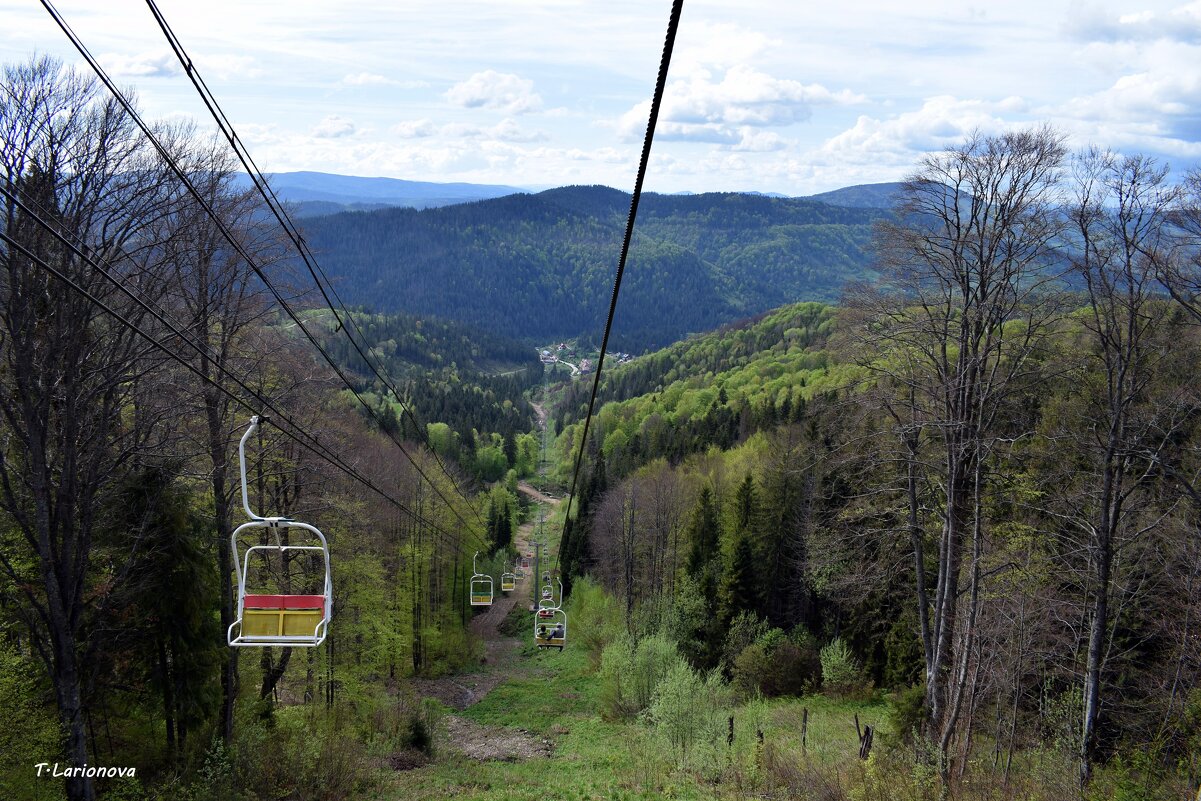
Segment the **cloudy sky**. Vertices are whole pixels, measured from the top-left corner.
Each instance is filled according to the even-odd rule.
[[[974,127],[990,132],[1049,119],[1080,145],[1090,143],[1162,156],[1179,171],[1201,164],[1201,2],[1011,0],[1005,3],[863,2],[804,3],[797,0],[686,0],[647,186],[658,191],[756,190],[802,196],[852,184],[896,180],[912,168],[921,153],[953,143]],[[537,187],[583,182],[631,188],[670,5],[669,0],[384,0],[344,3],[328,0],[158,0],[161,9],[264,171],[308,170],[435,181],[463,181]],[[141,0],[59,0],[56,6],[115,78],[135,89],[148,116],[204,118],[204,111]],[[38,2],[0,0],[0,58],[8,64],[44,52],[80,61]]]

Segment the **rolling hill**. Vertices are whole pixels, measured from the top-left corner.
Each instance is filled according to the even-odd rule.
[[[607,311],[630,195],[606,187],[568,187],[425,210],[395,208],[306,219],[306,235],[346,299],[382,311],[403,311],[458,320],[508,336],[539,341],[580,336],[598,337]],[[785,304],[804,300],[835,301],[845,281],[868,275],[867,247],[872,224],[887,213],[879,209],[841,207],[806,198],[776,198],[751,194],[714,193],[693,196],[644,194],[613,333],[612,347],[638,352],[666,345],[691,332],[702,331]]]

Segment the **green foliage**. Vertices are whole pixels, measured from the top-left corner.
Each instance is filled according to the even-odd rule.
[[[476,448],[474,469],[481,479],[488,482],[494,482],[500,480],[508,469],[508,462],[501,447],[495,446]]]
[[[820,650],[820,658],[822,685],[826,692],[841,696],[849,695],[862,688],[863,679],[860,667],[846,642],[841,638],[836,638]]]
[[[884,685],[890,687],[903,687],[911,684],[920,679],[924,666],[924,657],[920,640],[915,632],[915,614],[907,607],[905,613],[897,617],[889,628],[883,644],[886,654],[886,662],[884,672]]]
[[[707,600],[703,593],[701,583],[687,573],[682,573],[677,579],[674,597],[666,599],[666,603],[661,604],[663,611],[660,629],[671,639],[686,649],[704,629],[708,621]]]
[[[1112,801],[1157,801],[1164,797],[1164,786],[1165,772],[1162,755],[1154,748],[1140,748],[1116,754],[1110,766],[1108,779],[1113,782]]]
[[[458,457],[458,448],[455,433],[448,424],[440,422],[426,424],[428,441],[433,450],[440,456]]]
[[[924,685],[918,685],[895,691],[890,700],[890,720],[893,732],[900,741],[912,742],[913,738],[919,735],[927,718],[926,699],[926,690]]]
[[[215,737],[195,782],[182,796],[190,801],[248,801],[252,799],[287,798],[299,801],[347,801],[373,788],[378,778],[371,771],[364,744],[359,738],[346,735],[360,726],[348,709],[337,709],[331,714],[297,708],[280,710],[270,725],[255,716],[239,718],[236,741],[228,748]]]
[[[603,590],[597,583],[585,577],[575,581],[566,608],[571,623],[572,640],[587,652],[594,666],[600,667],[603,652],[622,632],[621,613],[617,599]]]
[[[714,446],[725,450],[753,433],[803,419],[813,397],[854,380],[860,371],[844,365],[832,366],[824,347],[833,310],[820,304],[810,303],[784,307],[752,321],[690,339],[604,372],[599,398],[603,403],[595,429],[619,476],[647,461],[663,456],[674,462],[691,453],[703,452]],[[559,442],[575,442],[581,423],[572,421],[587,405],[588,389],[578,383],[570,386],[561,406],[561,424],[571,434]],[[753,480],[741,501],[735,501],[735,525],[745,516],[745,527],[756,537],[763,504]],[[784,336],[784,331],[804,331],[804,335]]]
[[[746,610],[759,610],[762,604],[759,595],[759,583],[756,571],[756,562],[750,538],[745,533],[737,537],[732,557],[723,577],[720,592],[720,615],[723,622],[732,620],[735,615]]]
[[[673,641],[661,634],[654,634],[635,640],[628,635],[622,635],[607,646],[602,653],[600,675],[601,680],[600,693],[601,714],[608,720],[631,719],[647,708],[652,702],[660,682],[676,667],[687,665]]]
[[[682,660],[676,660],[655,688],[653,699],[646,711],[646,719],[651,723],[658,738],[669,747],[679,767],[690,767],[714,778],[719,768],[720,747],[725,735],[728,698],[727,688],[718,670],[701,675]]]
[[[63,781],[37,777],[36,764],[61,761],[61,731],[47,690],[34,678],[40,671],[30,658],[19,653],[13,646],[7,631],[0,629],[0,709],[4,710],[5,724],[0,727],[0,798],[36,801],[52,801],[63,797]]]
[[[741,698],[749,698],[761,693],[764,697],[799,696],[816,685],[821,677],[821,665],[815,639],[799,626],[794,633],[788,636],[780,629],[762,630],[761,634],[734,657],[731,669],[732,684]],[[745,630],[737,635],[739,639],[745,637]],[[728,639],[727,646],[733,645]]]
[[[766,635],[771,628],[767,621],[760,618],[752,611],[741,611],[733,618],[728,629],[723,650],[723,663],[728,670],[732,670],[734,662],[738,656],[745,649]]]
[[[125,477],[118,490],[107,528],[98,539],[101,546],[136,555],[124,582],[113,589],[107,626],[111,634],[118,634],[125,647],[123,656],[101,648],[102,664],[116,670],[114,663],[132,657],[143,666],[145,680],[158,698],[156,713],[169,701],[173,727],[170,735],[177,749],[186,744],[190,733],[203,731],[216,713],[219,702],[219,673],[225,652],[218,614],[220,589],[211,542],[211,525],[195,506],[195,500],[186,485],[165,468],[147,468]]]
[[[315,311],[309,315],[325,333],[324,346],[352,377],[352,381],[372,406],[385,432],[402,438],[425,439],[440,457],[457,460],[467,471],[487,470],[490,482],[514,465],[515,454],[506,455],[504,470],[495,466],[491,454],[482,466],[474,458],[473,430],[498,433],[501,438],[495,445],[515,447],[515,438],[534,427],[533,409],[522,393],[542,379],[543,369],[533,348],[499,334],[487,334],[457,323],[424,316],[420,318],[402,314],[376,314],[361,310],[350,312],[367,342],[379,343],[372,349],[373,361],[379,363],[393,387],[384,386],[345,335],[339,331],[331,313]],[[359,411],[359,404],[347,393],[347,404]],[[393,395],[403,387],[403,399]]]
[[[720,532],[712,490],[707,486],[702,488],[700,495],[687,536],[689,544],[688,573],[704,581],[711,580],[712,576],[706,576],[710,571],[710,563],[719,556],[719,540]]]

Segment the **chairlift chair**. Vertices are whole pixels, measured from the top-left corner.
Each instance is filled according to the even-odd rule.
[[[554,596],[553,587],[549,583],[543,586],[541,590],[541,596],[537,607],[539,614],[545,610],[553,610],[561,607],[562,595],[562,584],[560,580],[559,584],[560,588],[559,600],[557,603]]]
[[[567,630],[567,614],[551,600],[546,601],[546,593],[551,592],[549,587],[544,589],[544,598],[535,614],[534,623],[534,636],[535,644],[539,649],[552,648],[558,648],[561,652],[566,644]],[[562,584],[560,580],[560,602],[562,598]]]
[[[239,526],[231,535],[231,547],[238,584],[237,616],[227,629],[227,644],[233,647],[261,647],[282,646],[315,647],[324,643],[332,613],[332,586],[328,544],[322,532],[314,526],[284,517],[263,517],[255,514],[249,507],[248,498],[245,445],[250,436],[257,431],[261,418],[255,415],[239,443],[239,453],[243,507],[250,521]],[[276,554],[285,563],[290,552],[315,555],[320,554],[324,575],[322,594],[247,593],[251,556],[259,556],[268,559]],[[266,529],[274,537],[275,543],[248,546],[239,558],[239,535],[257,529]],[[305,531],[314,536],[319,545],[283,545],[280,535],[280,529]]]
[[[494,588],[492,576],[479,573],[476,565],[477,551],[473,557],[473,574],[470,581],[470,606],[477,606],[490,607],[493,602]]]
[[[507,571],[502,573],[500,581],[502,592],[510,592],[514,590],[517,577],[515,573]]]

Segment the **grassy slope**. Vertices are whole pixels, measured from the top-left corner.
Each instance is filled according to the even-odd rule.
[[[744,704],[735,710],[735,745],[726,752],[724,778],[717,785],[672,767],[667,758],[668,750],[643,723],[605,722],[597,713],[600,682],[585,651],[578,647],[559,652],[541,652],[526,644],[514,675],[478,704],[461,714],[485,725],[519,728],[556,743],[554,757],[520,762],[477,762],[457,755],[444,746],[434,765],[394,775],[383,798],[448,798],[505,801],[559,799],[708,799],[737,797],[764,777],[756,765],[756,729],[763,730],[765,743],[787,758],[858,774],[857,743],[853,720],[857,713],[863,725],[885,726],[888,707],[882,702],[835,701],[821,696]],[[807,755],[801,756],[799,725],[803,708],[810,709]]]

